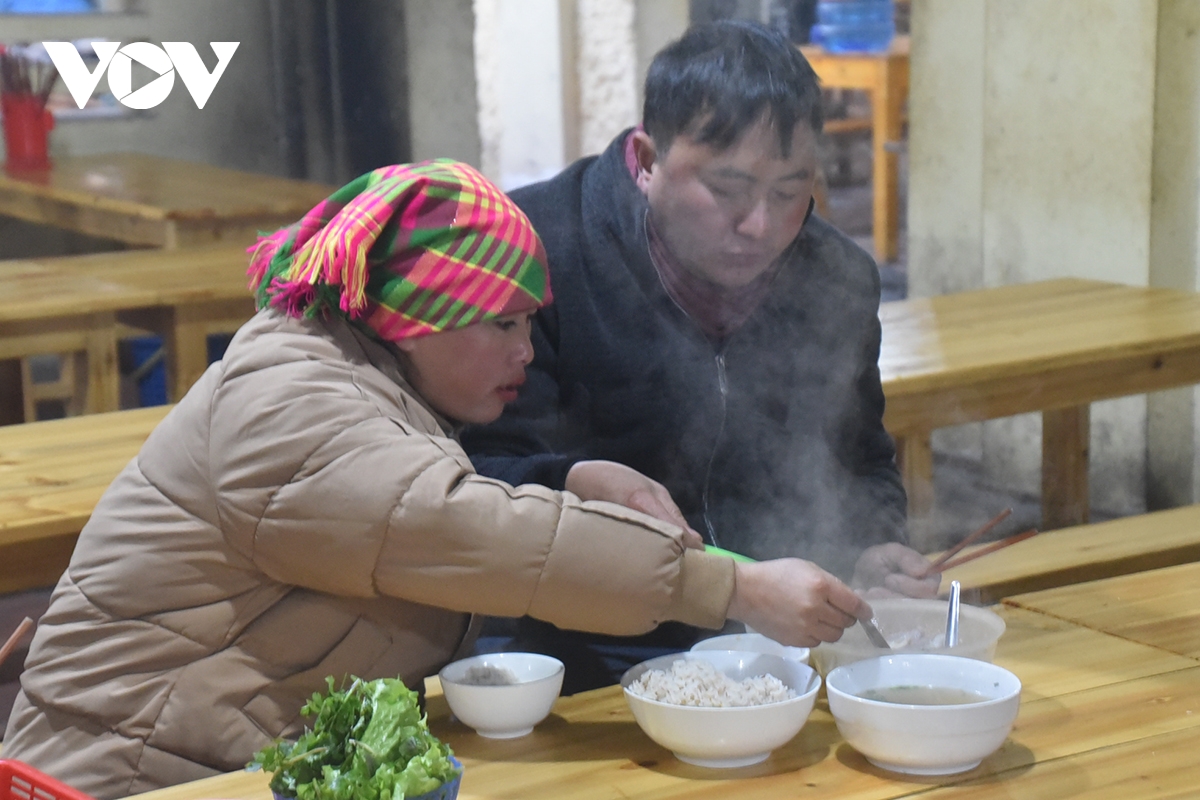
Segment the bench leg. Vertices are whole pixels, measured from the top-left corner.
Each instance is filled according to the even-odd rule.
[[[930,516],[934,504],[933,483],[933,458],[929,432],[896,437],[897,463],[908,498],[908,513],[910,518],[918,519]]]
[[[1088,521],[1089,502],[1088,470],[1090,434],[1090,405],[1043,412],[1042,473],[1042,530],[1051,530],[1083,524]]]

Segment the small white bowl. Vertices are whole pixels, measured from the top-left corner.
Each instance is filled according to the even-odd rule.
[[[849,627],[837,642],[819,644],[811,653],[811,661],[824,677],[840,666],[864,659],[896,653],[926,653],[961,656],[990,662],[994,656],[998,640],[1007,628],[1001,616],[987,609],[964,604],[960,607],[959,642],[953,649],[917,642],[883,650],[870,643],[861,625]],[[895,642],[905,634],[916,630],[926,642],[944,637],[949,603],[945,600],[902,598],[890,598],[870,602],[880,629],[889,642]]]
[[[621,680],[626,699],[639,726],[653,741],[672,751],[679,760],[698,766],[718,768],[742,767],[761,762],[775,749],[787,743],[801,730],[811,713],[821,681],[812,667],[771,654],[736,651],[700,650],[664,656],[648,660],[628,670]],[[672,664],[679,659],[705,660],[736,681],[771,673],[798,695],[785,701],[750,707],[712,708],[678,705],[649,699],[631,692],[628,687],[650,669],[670,670]]]
[[[759,633],[744,633],[717,636],[699,641],[691,647],[691,651],[716,650],[743,651],[765,653],[808,664],[810,653],[809,648],[786,646]]]
[[[562,662],[552,657],[533,653],[507,652],[475,656],[450,663],[440,671],[439,676],[444,695],[454,715],[462,722],[484,737],[502,739],[519,737],[530,733],[536,725],[548,716],[560,692],[565,670]],[[483,684],[472,682],[472,674],[482,671],[503,671],[515,677],[516,683],[502,684]]]
[[[826,679],[829,706],[842,737],[876,766],[896,772],[925,775],[951,774],[971,770],[1003,744],[1018,713],[1021,681],[1009,671],[983,661],[954,656],[922,654],[902,654],[859,661],[830,671]],[[863,692],[898,687],[925,687],[963,690],[983,696],[980,702],[952,705],[919,705],[864,699]]]

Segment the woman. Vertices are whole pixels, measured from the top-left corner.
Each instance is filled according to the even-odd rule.
[[[836,638],[865,606],[838,581],[796,582],[796,561],[742,566],[686,546],[687,530],[620,506],[533,486],[514,487],[478,476],[452,436],[458,424],[494,420],[519,389],[530,357],[529,318],[551,296],[541,244],[521,211],[469,166],[442,161],[379,169],[345,186],[296,224],[261,240],[249,269],[262,309],[156,430],[98,503],[34,638],[3,750],[98,798],[119,797],[239,768],[265,743],[300,732],[299,708],[329,675],[397,676],[414,686],[471,645],[471,613],[537,616],[559,625],[615,634],[643,633],[665,619],[718,628],[729,615],[795,644]],[[588,498],[622,500],[677,519],[660,486],[621,466],[592,461],[567,481]]]

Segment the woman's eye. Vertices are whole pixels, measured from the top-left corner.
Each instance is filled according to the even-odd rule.
[[[515,321],[507,320],[496,320],[495,323],[500,330],[505,332],[513,330],[517,327],[517,323]]]

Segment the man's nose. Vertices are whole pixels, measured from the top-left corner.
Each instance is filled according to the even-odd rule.
[[[738,222],[736,231],[739,235],[749,238],[756,239],[763,238],[769,229],[769,216],[766,199],[756,200]]]

